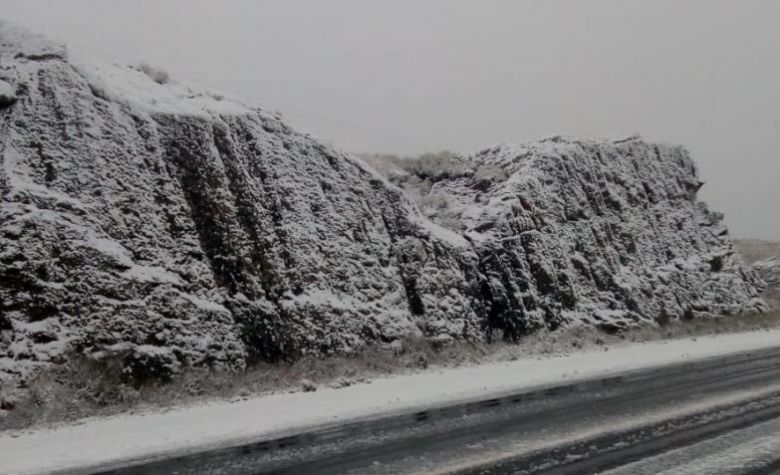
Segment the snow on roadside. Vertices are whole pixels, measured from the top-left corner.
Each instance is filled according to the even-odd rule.
[[[490,397],[540,386],[557,384],[585,378],[602,377],[621,372],[776,346],[780,345],[780,330],[736,334],[632,344],[609,349],[580,352],[568,355],[419,373],[377,380],[369,384],[337,389],[322,389],[316,392],[279,394],[241,401],[203,404],[168,411],[88,420],[75,424],[48,429],[0,433],[0,473],[37,473],[60,469],[70,469],[126,459],[233,444],[241,440],[274,437],[316,426],[341,423],[351,420],[408,411]]]

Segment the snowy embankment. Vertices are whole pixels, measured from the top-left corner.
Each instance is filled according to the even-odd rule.
[[[315,392],[279,394],[236,402],[223,402],[199,405],[168,411],[88,420],[78,424],[46,429],[0,434],[1,472],[6,473],[33,473],[106,464],[134,458],[162,456],[166,454],[231,445],[246,440],[272,438],[325,425],[340,424],[349,421],[492,397],[542,386],[556,385],[580,379],[606,377],[622,372],[771,347],[780,345],[780,329],[719,336],[633,344],[608,349],[578,352],[573,354],[414,374],[377,380],[371,383],[339,389],[326,389]]]

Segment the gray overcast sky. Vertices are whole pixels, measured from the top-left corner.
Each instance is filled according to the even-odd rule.
[[[502,142],[513,142],[559,133],[581,136],[615,136],[639,133],[648,139],[685,144],[699,164],[706,184],[701,197],[725,213],[734,236],[780,239],[780,1],[773,0],[579,0],[563,1],[541,0],[342,0],[214,1],[0,0],[0,16],[49,35],[130,61],[146,60],[179,76],[254,98],[283,112],[294,123],[346,150],[409,153],[446,148],[465,152]]]

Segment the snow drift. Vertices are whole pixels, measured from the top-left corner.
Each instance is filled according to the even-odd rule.
[[[490,148],[467,158],[461,174],[430,177],[431,192],[444,196],[457,225],[425,217],[402,191],[363,163],[294,130],[277,117],[234,100],[150,75],[147,69],[70,58],[64,46],[0,22],[0,292],[0,379],[24,377],[34,369],[76,355],[122,358],[129,374],[139,378],[164,377],[185,364],[239,369],[254,359],[275,360],[309,354],[347,353],[412,335],[438,340],[516,338],[536,329],[579,323],[614,329],[633,324],[708,315],[762,311],[755,275],[740,264],[718,216],[695,199],[700,184],[693,163],[681,147],[649,144],[637,138],[615,142],[553,138],[530,144]]]

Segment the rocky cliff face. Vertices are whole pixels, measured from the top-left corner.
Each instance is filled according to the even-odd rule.
[[[780,257],[774,257],[759,261],[753,264],[753,267],[762,279],[770,289],[780,290]]]
[[[554,328],[563,323],[582,322],[613,329],[643,321],[660,321],[720,314],[735,314],[762,308],[756,297],[757,277],[744,268],[721,223],[722,217],[695,199],[701,185],[693,162],[682,147],[646,143],[637,138],[611,142],[554,137],[534,143],[494,147],[449,164],[450,171],[431,173],[424,167],[408,167],[419,182],[427,216],[464,234],[479,257],[481,301],[485,306],[487,326],[513,338],[539,327]],[[400,186],[409,180],[408,174],[390,173]]]
[[[457,220],[447,228],[423,216],[407,196],[363,163],[293,130],[278,118],[219,95],[197,91],[144,70],[71,58],[64,47],[0,22],[0,348],[0,379],[18,378],[77,352],[91,357],[120,356],[135,377],[163,377],[184,364],[237,368],[255,359],[272,360],[308,354],[348,353],[410,335],[439,339],[517,338],[534,329],[572,323],[598,324],[613,329],[629,324],[712,314],[753,312],[764,308],[756,298],[756,277],[737,262],[718,217],[695,200],[699,183],[692,163],[682,148],[648,144],[636,139],[619,142],[582,141],[556,138],[521,146],[502,146],[468,157],[466,170],[456,176],[437,177],[430,190],[443,196]]]

